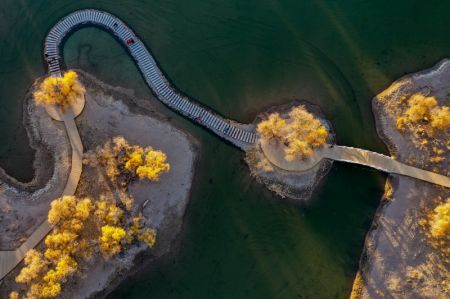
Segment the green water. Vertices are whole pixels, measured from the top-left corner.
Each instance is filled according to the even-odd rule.
[[[40,53],[46,32],[59,18],[76,9],[90,7],[105,9],[124,19],[147,44],[170,79],[183,91],[226,116],[244,122],[251,122],[258,111],[275,104],[281,104],[293,99],[306,99],[321,106],[334,125],[339,143],[385,152],[385,148],[377,138],[370,109],[370,99],[402,74],[428,67],[449,54],[450,1],[308,1],[224,0],[94,1],[50,1],[2,0],[0,7],[0,164],[7,172],[24,181],[32,177],[33,154],[28,145],[22,124],[22,98],[36,77],[45,73]],[[162,260],[159,264],[140,272],[118,288],[110,298],[344,298],[349,294],[365,235],[382,192],[385,176],[369,169],[337,163],[309,204],[283,203],[250,178],[241,152],[169,111],[154,100],[124,49],[105,32],[88,28],[75,33],[64,46],[67,66],[87,70],[108,83],[134,89],[138,95],[149,99],[197,138],[202,144],[200,160],[179,252]]]

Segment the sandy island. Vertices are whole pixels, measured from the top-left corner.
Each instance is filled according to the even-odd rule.
[[[449,189],[403,176],[391,175],[386,185],[385,193],[365,242],[364,250],[360,262],[360,269],[354,284],[352,298],[450,298],[450,258],[431,246],[419,221],[425,217],[426,213],[436,206],[435,197],[440,196],[446,198],[450,196]],[[450,95],[450,60],[443,60],[433,68],[414,74],[408,75],[395,82],[387,89],[373,99],[373,107],[378,133],[387,145],[391,154],[401,161],[417,167],[437,172],[448,176],[450,155],[448,149],[445,153],[445,160],[439,163],[427,163],[433,153],[424,149],[419,149],[413,144],[411,136],[399,132],[396,128],[396,120],[391,113],[390,105],[402,96],[408,96],[414,93],[421,92],[431,96],[435,96],[441,105],[448,103]],[[439,137],[448,142],[450,134],[447,130]]]
[[[134,260],[144,253],[147,261],[154,260],[168,252],[181,229],[192,182],[198,144],[193,138],[172,125],[169,119],[154,111],[149,100],[136,99],[131,91],[116,87],[109,86],[79,70],[80,80],[86,88],[86,103],[83,113],[75,120],[86,152],[104,144],[110,138],[120,135],[125,137],[130,143],[145,146],[150,145],[165,152],[171,167],[170,172],[162,176],[158,182],[136,182],[129,187],[129,191],[135,200],[135,206],[141,209],[147,225],[156,229],[158,234],[156,247],[150,250],[146,245],[136,245],[126,248],[125,253],[105,262],[98,253],[82,270],[82,274],[70,278],[63,290],[60,297],[69,298],[84,298],[104,295],[124,278],[134,265]],[[36,106],[28,93],[24,106],[24,124],[27,130],[31,146],[36,150],[35,169],[35,177],[31,183],[22,184],[0,171],[0,210],[2,214],[0,221],[0,250],[16,249],[46,217],[50,201],[60,196],[66,182],[70,168],[70,146],[63,124],[50,119],[43,108]],[[109,187],[99,174],[97,169],[84,165],[82,176],[75,195],[80,197],[87,196],[95,198]],[[20,287],[13,281],[19,270],[20,265],[4,279],[0,292],[0,297],[5,299],[11,289]]]

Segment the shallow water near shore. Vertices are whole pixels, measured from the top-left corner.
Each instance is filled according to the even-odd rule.
[[[76,9],[90,7],[104,9],[121,17],[145,42],[171,81],[182,91],[226,116],[242,122],[251,122],[256,114],[265,108],[295,99],[304,99],[321,106],[336,130],[338,143],[386,152],[376,135],[369,100],[403,74],[429,67],[449,53],[450,41],[446,36],[450,27],[450,3],[413,3],[406,1],[332,1],[173,1],[95,1],[27,1],[4,0],[0,6],[0,100],[0,166],[23,181],[31,179],[33,158],[22,124],[22,99],[35,78],[44,74],[41,50],[45,34],[59,18]],[[385,176],[367,168],[336,163],[310,203],[300,205],[280,200],[250,178],[241,152],[173,113],[154,100],[134,64],[125,51],[112,37],[98,29],[88,28],[79,31],[69,38],[64,49],[67,66],[88,71],[107,83],[133,89],[137,95],[155,102],[160,111],[172,117],[174,123],[185,128],[200,141],[202,148],[192,199],[186,218],[186,228],[179,253],[130,278],[108,297],[117,298],[346,298],[349,293],[364,239],[382,192]],[[433,16],[432,26],[425,16]]]

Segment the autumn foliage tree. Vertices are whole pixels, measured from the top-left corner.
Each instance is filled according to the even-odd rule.
[[[14,291],[9,294],[9,299],[20,299],[19,293],[16,291]]]
[[[432,237],[437,238],[441,238],[450,237],[450,197],[445,202],[437,206],[433,211],[429,217],[430,232]]]
[[[397,128],[402,131],[408,128],[413,131],[415,130],[419,130],[431,138],[439,131],[447,130],[450,125],[450,108],[447,106],[440,106],[436,98],[435,97],[425,96],[419,93],[415,93],[407,101],[403,112],[397,117]]]
[[[285,145],[285,158],[290,161],[294,160],[296,157],[305,158],[312,155],[314,148],[317,148],[323,145],[326,141],[328,134],[327,130],[322,124],[319,119],[315,118],[314,115],[307,111],[305,107],[302,104],[301,106],[293,107],[286,118],[282,118],[279,113],[273,113],[269,115],[267,119],[260,122],[257,127],[257,130],[261,137],[267,140],[275,139]]]
[[[126,235],[126,231],[121,227],[105,225],[101,227],[101,233],[99,245],[102,252],[105,256],[109,257],[113,256],[121,251],[121,242],[125,239]]]
[[[27,253],[24,262],[24,266],[16,278],[16,282],[25,284],[29,287],[25,298],[52,298],[59,295],[65,282],[78,271],[82,262],[91,259],[96,247],[105,259],[109,259],[122,251],[125,245],[138,241],[142,241],[150,247],[154,246],[156,238],[156,232],[150,228],[145,228],[142,224],[142,215],[127,220],[125,211],[116,205],[115,201],[110,198],[103,196],[94,204],[90,198],[78,198],[74,196],[64,196],[53,201],[48,216],[48,222],[54,226],[53,231],[46,237],[44,242],[46,247],[43,253],[33,249]],[[12,292],[10,297],[18,296],[18,292]]]
[[[37,104],[44,105],[57,105],[63,107],[67,106],[75,102],[78,97],[84,95],[85,91],[84,87],[79,83],[78,79],[78,75],[73,71],[68,71],[61,77],[55,77],[51,76],[44,79],[40,85],[38,90],[33,94],[35,100]]]
[[[144,228],[143,225],[143,218],[141,214],[137,215],[139,216],[133,218],[132,221],[132,225],[131,225],[129,230],[128,230],[126,238],[127,242],[131,242],[136,239],[137,239],[146,243],[149,247],[153,247],[156,242],[156,232],[154,229],[150,228]]]
[[[136,145],[130,145],[123,137],[119,136],[108,142],[102,147],[98,147],[95,152],[86,154],[84,161],[87,165],[96,166],[100,165],[105,167],[107,176],[114,181],[120,180],[125,185],[135,179],[147,179],[151,181],[157,181],[162,174],[170,171],[170,164],[168,163],[166,154],[158,150],[154,150],[151,146],[143,147]]]
[[[421,219],[419,223],[425,228],[425,232],[428,240],[430,244],[434,247],[438,249],[448,258],[450,257],[450,198],[443,200],[442,196],[437,198],[437,200],[439,203],[434,209],[430,211],[424,219]]]
[[[31,249],[27,254],[25,261],[25,266],[16,278],[16,282],[29,284],[30,286],[27,296],[30,298],[51,298],[57,296],[61,291],[62,285],[78,268],[78,261],[80,252],[86,249],[81,234],[85,226],[85,223],[94,208],[89,198],[79,199],[73,196],[64,196],[53,201],[48,216],[48,222],[54,226],[53,232],[45,238],[46,249],[43,254]]]
[[[29,283],[33,281],[38,278],[47,267],[49,263],[45,259],[43,255],[39,252],[33,249],[31,249],[26,253],[24,261],[25,267],[22,268],[19,274],[16,278],[16,282],[23,283]]]
[[[15,281],[28,285],[28,289],[26,294],[27,298],[52,298],[59,295],[63,285],[71,276],[80,271],[80,265],[89,260],[95,255],[100,255],[107,261],[133,244],[144,243],[153,248],[156,242],[156,231],[144,225],[144,219],[133,207],[134,201],[132,196],[126,192],[128,183],[136,179],[144,179],[152,181],[157,181],[162,173],[168,172],[170,167],[166,160],[165,154],[150,147],[143,147],[131,145],[122,137],[117,137],[86,156],[85,163],[106,170],[106,177],[117,184],[118,190],[110,190],[100,195],[96,202],[89,198],[78,198],[74,196],[64,196],[53,201],[48,216],[48,222],[55,227],[44,241],[46,248],[42,253],[33,250],[28,253],[25,260],[25,264]],[[18,292],[12,292],[11,297],[18,296]]]
[[[282,130],[286,125],[286,120],[282,118],[281,118],[279,113],[273,113],[268,116],[267,120],[263,121],[259,123],[257,129],[259,133],[263,136],[268,139],[275,138],[280,136],[282,132]]]
[[[153,247],[155,245],[156,241],[156,232],[154,229],[150,228],[144,228],[146,229],[141,229],[140,233],[138,235],[138,239],[146,243],[149,247]]]

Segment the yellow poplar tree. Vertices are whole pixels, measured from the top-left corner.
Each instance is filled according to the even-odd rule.
[[[293,161],[299,154],[299,153],[303,156],[308,156],[312,155],[313,151],[309,144],[305,141],[300,140],[296,139],[292,139],[292,141],[290,141],[289,145],[285,150],[285,156],[286,160],[291,161]]]
[[[168,163],[166,154],[158,150],[154,150],[151,146],[143,147],[135,145],[131,145],[121,136],[119,136],[108,142],[102,147],[98,147],[95,154],[89,154],[85,155],[84,163],[94,167],[101,165],[105,167],[107,175],[111,180],[117,182],[118,178],[122,176],[133,179],[135,178],[146,179],[153,181],[157,181],[162,174],[170,171],[170,164]],[[129,206],[129,198],[124,198],[124,204]]]
[[[19,299],[19,293],[15,291],[11,292],[9,295],[9,299]]]
[[[450,233],[450,198],[447,198],[446,202],[439,205],[434,209],[430,216],[429,225],[430,223],[430,231],[431,235],[435,238],[439,238],[448,237]]]
[[[143,149],[139,147],[135,148],[129,153],[125,163],[125,169],[129,170],[134,172],[136,169],[144,163],[143,158],[144,153],[144,149]]]
[[[147,229],[142,230],[139,235],[139,240],[143,241],[144,242],[150,247],[153,248],[156,242],[156,232],[154,229],[150,228],[145,228]]]
[[[408,101],[408,107],[404,114],[412,122],[416,122],[424,119],[429,117],[431,113],[431,110],[437,106],[437,102],[436,98],[432,97],[426,97],[421,94],[414,94]]]
[[[40,85],[38,90],[34,94],[34,98],[37,104],[44,105],[58,105],[64,107],[69,105],[75,102],[77,98],[84,95],[85,91],[84,87],[78,82],[78,75],[73,71],[68,71],[61,77],[46,77]]]
[[[269,115],[267,120],[262,121],[258,124],[257,129],[258,133],[265,137],[267,139],[269,139],[280,136],[281,129],[286,125],[286,121],[280,117],[279,113],[273,113]]]
[[[38,283],[36,283],[31,285],[28,294],[28,298],[51,298],[55,297],[60,294],[61,290],[61,284],[58,282],[49,281],[49,282],[42,281]]]
[[[99,200],[95,204],[88,198],[78,198],[74,196],[64,196],[52,201],[48,216],[48,222],[54,226],[53,230],[45,239],[46,250],[42,253],[35,250],[29,251],[25,259],[25,265],[16,278],[16,282],[28,284],[26,298],[52,298],[59,295],[63,285],[71,275],[78,271],[80,261],[89,260],[94,253],[94,248],[98,248],[105,258],[110,258],[122,251],[122,247],[135,241],[145,242],[148,246],[153,247],[156,241],[156,231],[150,228],[144,228],[142,224],[142,214],[130,220],[126,218],[133,214],[133,198],[126,193],[126,189],[120,189],[117,194],[123,204],[117,203],[112,195],[101,195]],[[131,146],[122,138],[117,138],[113,144],[109,143],[101,158],[119,174],[129,170],[129,175],[136,177],[144,177],[150,180],[157,180],[162,172],[168,171],[170,166],[166,161],[166,155],[159,151],[155,151],[150,147],[142,148],[138,146]],[[9,294],[11,298],[21,296],[18,292],[13,292]]]
[[[99,244],[101,252],[107,257],[111,257],[121,251],[121,242],[125,239],[126,235],[126,231],[122,228],[113,226],[106,225],[101,228],[101,235],[99,240]]]
[[[397,118],[397,128],[402,131],[406,128],[413,130],[420,126],[427,135],[431,137],[438,131],[442,131],[447,130],[450,126],[450,108],[447,106],[439,106],[436,97],[425,96],[419,93],[415,93],[409,98],[406,104],[406,108]]]
[[[25,265],[21,270],[19,274],[16,278],[16,282],[21,283],[29,283],[36,279],[40,277],[41,273],[45,270],[48,265],[47,261],[46,261],[41,253],[33,249],[31,249],[26,253],[24,261]]]
[[[123,220],[124,215],[123,210],[116,206],[115,203],[108,203],[107,201],[103,200],[97,202],[97,208],[94,213],[95,215],[101,222],[111,226],[117,226],[121,224]]]
[[[132,223],[128,230],[127,229],[126,241],[129,245],[131,243],[136,239],[145,242],[148,246],[152,248],[155,245],[156,241],[156,232],[155,230],[151,228],[147,228],[143,229],[143,218],[141,214],[137,215],[139,216],[133,218]]]
[[[282,118],[278,113],[273,113],[269,115],[267,119],[260,122],[257,127],[257,130],[261,137],[267,140],[274,138],[285,145],[285,156],[286,160],[291,161],[298,157],[305,158],[313,154],[314,149],[322,146],[326,141],[328,136],[328,132],[319,119],[315,118],[314,115],[307,111],[303,104],[292,108],[286,118]]]
[[[170,166],[166,161],[167,157],[163,152],[154,150],[150,147],[147,147],[145,158],[145,163],[143,163],[136,168],[136,173],[140,179],[147,179],[153,181],[157,181],[162,173],[169,172]]]
[[[26,266],[24,267],[16,278],[17,282],[29,284],[29,289],[27,294],[28,298],[51,298],[57,296],[61,291],[61,286],[67,279],[71,275],[77,270],[78,264],[74,257],[82,248],[81,244],[86,248],[86,240],[80,240],[80,234],[85,227],[84,223],[92,214],[94,207],[89,198],[79,199],[73,196],[64,196],[51,202],[51,209],[48,214],[48,222],[54,226],[53,232],[45,238],[46,249],[43,255],[35,250],[31,250],[27,253],[25,261]]]
[[[431,125],[434,129],[441,130],[446,130],[450,125],[450,107],[446,106],[444,106],[436,109],[431,113],[433,113],[431,117]]]

